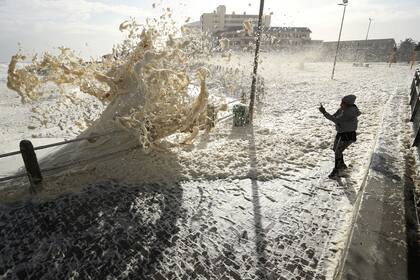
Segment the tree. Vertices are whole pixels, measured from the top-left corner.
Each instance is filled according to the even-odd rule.
[[[401,41],[397,52],[397,57],[398,61],[403,62],[410,62],[412,58],[413,52],[415,48],[417,43],[411,38],[408,38],[403,41]]]

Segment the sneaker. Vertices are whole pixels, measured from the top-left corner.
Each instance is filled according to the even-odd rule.
[[[343,162],[340,163],[338,168],[342,170],[346,169],[349,167]]]
[[[335,165],[336,163],[336,168],[340,170],[342,170],[347,169],[347,165],[344,162],[343,158],[339,158],[341,159],[337,159]]]
[[[334,168],[330,174],[327,176],[331,179],[333,179],[338,177],[338,170]]]

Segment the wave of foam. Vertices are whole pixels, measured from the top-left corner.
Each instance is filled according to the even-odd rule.
[[[217,112],[226,109],[226,95],[237,94],[241,91],[241,83],[245,81],[247,85],[250,77],[237,69],[228,69],[222,72],[219,66],[206,64],[211,51],[211,44],[205,35],[183,30],[183,37],[175,37],[176,32],[160,21],[155,21],[147,26],[142,26],[131,20],[120,24],[120,30],[128,34],[125,40],[108,54],[97,60],[86,61],[67,48],[61,47],[58,55],[46,53],[40,57],[34,56],[30,63],[26,63],[27,58],[21,54],[13,56],[8,68],[7,86],[19,94],[23,103],[33,104],[32,112],[44,127],[49,123],[59,123],[66,119],[66,127],[69,120],[78,127],[82,137],[113,131],[124,131],[121,133],[104,137],[93,143],[83,142],[68,145],[41,163],[41,167],[50,167],[95,156],[99,154],[110,153],[139,144],[147,154],[152,150],[162,150],[180,144],[191,144],[200,132],[210,130]],[[73,174],[83,167],[69,169],[68,174]],[[215,96],[209,96],[208,85],[212,88],[211,92]],[[106,169],[113,170],[116,166],[107,166]],[[136,169],[136,164],[131,164],[130,169]],[[72,118],[65,115],[73,112]],[[212,79],[210,73],[214,75]]]
[[[207,110],[210,105],[212,114],[220,108],[219,104],[209,104],[209,96],[206,84],[210,72],[200,65],[199,61],[204,61],[211,51],[210,44],[205,35],[182,29],[183,36],[175,38],[175,34],[180,34],[173,26],[170,13],[164,15],[158,20],[150,21],[145,27],[132,20],[123,22],[119,27],[120,31],[128,33],[126,39],[109,54],[103,55],[101,59],[86,61],[67,48],[61,46],[59,55],[45,53],[40,59],[35,55],[29,64],[22,65],[27,58],[21,54],[13,56],[8,68],[7,86],[19,94],[23,103],[34,103],[52,94],[51,85],[56,85],[62,101],[60,106],[66,103],[78,104],[87,109],[92,101],[86,102],[85,96],[69,92],[68,88],[77,88],[104,105],[106,109],[94,124],[91,118],[80,119],[78,123],[83,123],[82,128],[90,127],[102,130],[112,122],[133,135],[139,140],[144,149],[148,149],[158,144],[160,140],[177,132],[192,132],[195,136],[198,130],[205,128],[209,116]],[[192,97],[188,92],[188,87],[194,80],[198,80],[199,92],[198,96]],[[48,118],[53,114],[39,113],[39,118]]]

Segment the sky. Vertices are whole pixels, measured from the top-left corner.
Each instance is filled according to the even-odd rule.
[[[144,22],[146,18],[159,17],[162,13],[162,9],[168,7],[173,10],[173,18],[181,24],[189,17],[193,20],[199,20],[200,15],[205,12],[212,12],[219,4],[226,4],[228,13],[234,12],[239,13],[258,14],[259,0],[216,0],[212,1],[202,0],[72,0],[0,0],[0,62],[8,62],[11,56],[17,52],[19,43],[24,52],[30,54],[55,49],[60,46],[70,47],[83,57],[98,56],[110,52],[113,45],[118,43],[124,38],[117,28],[121,22],[131,17],[140,22]],[[342,40],[365,39],[369,18],[373,18],[369,38],[394,38],[397,42],[411,36],[416,41],[420,40],[420,0],[350,0],[347,8],[342,37]],[[265,0],[265,14],[272,13],[272,26],[292,26],[309,27],[312,31],[312,39],[331,41],[337,40],[343,7],[338,5],[342,0]]]

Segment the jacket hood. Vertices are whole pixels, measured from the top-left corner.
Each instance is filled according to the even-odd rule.
[[[343,102],[350,105],[354,105],[356,100],[356,96],[354,95],[347,95],[342,98],[342,102]]]

